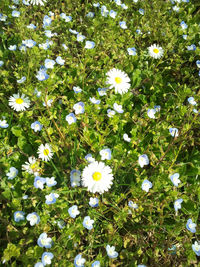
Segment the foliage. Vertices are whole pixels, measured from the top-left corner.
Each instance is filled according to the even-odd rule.
[[[86,259],[85,266],[90,266],[95,260],[99,260],[102,266],[136,266],[141,263],[150,266],[198,266],[198,258],[192,249],[192,244],[199,238],[199,206],[200,194],[199,183],[200,165],[199,112],[195,113],[192,106],[187,99],[193,95],[198,104],[200,94],[198,68],[195,63],[199,58],[199,18],[198,1],[175,3],[161,0],[125,1],[129,9],[124,9],[113,1],[99,1],[100,5],[116,11],[116,18],[102,16],[101,9],[93,6],[94,2],[77,0],[49,1],[43,6],[27,6],[20,2],[15,9],[21,12],[18,18],[12,16],[11,1],[0,1],[0,9],[3,14],[8,16],[5,22],[0,20],[0,59],[5,63],[0,68],[0,82],[1,86],[0,99],[1,120],[6,119],[9,125],[6,129],[0,128],[0,167],[1,181],[0,208],[1,239],[0,248],[2,256],[1,261],[6,266],[32,266],[40,260],[43,252],[48,251],[54,254],[52,266],[74,266],[74,259],[79,252]],[[109,147],[113,155],[110,160],[105,160],[105,164],[112,168],[114,178],[112,187],[102,195],[90,193],[84,186],[72,187],[70,181],[70,172],[74,169],[82,171],[88,163],[85,157],[89,152],[97,161],[101,161],[100,150]],[[30,156],[38,157],[37,151],[39,146],[46,143],[51,144],[54,153],[52,159],[47,162],[39,160],[41,177],[56,177],[57,184],[53,188],[45,186],[42,190],[34,187],[34,176],[21,169]],[[103,97],[99,95],[97,88],[108,88],[106,81],[106,73],[113,68],[126,72],[131,81],[131,86],[128,92],[122,95],[115,93],[114,89],[108,89]],[[9,97],[19,92],[30,98],[31,106],[21,113],[12,110],[8,103]],[[53,69],[48,69],[49,79],[40,82],[36,77],[38,71],[47,58],[55,60],[59,55],[66,61],[64,65],[55,64]],[[40,223],[31,227],[26,219],[19,222],[14,221],[14,211],[24,211],[26,216],[35,211],[40,217]],[[68,114],[74,112],[73,105],[81,101],[85,104],[85,113],[76,115],[77,121],[69,125],[65,119]],[[52,238],[53,244],[50,249],[40,248],[37,243],[38,236],[45,231]],[[164,49],[164,55],[159,59],[151,58],[147,49],[154,43],[158,44]],[[69,29],[73,29],[86,36],[86,40],[94,41],[96,46],[92,49],[84,48],[86,42],[79,42]],[[115,102],[123,106],[124,114],[117,113],[112,117],[108,117],[107,110],[112,109]],[[53,191],[60,194],[55,204],[45,205],[45,196]],[[33,39],[38,44],[24,51],[19,50],[22,40]],[[113,245],[120,256],[111,260],[106,253],[106,244]],[[195,235],[186,229],[186,223],[190,217],[198,224]],[[142,169],[138,163],[138,157],[143,154],[148,155],[150,164]],[[92,230],[85,229],[82,223],[85,216],[94,219],[94,226]],[[150,118],[146,112],[157,104],[162,108],[156,114],[156,119]],[[74,219],[69,216],[68,208],[77,204],[80,214]],[[169,176],[179,172],[181,182],[178,187],[173,186]],[[15,167],[19,171],[17,176],[10,181],[6,175],[11,167]],[[146,178],[154,185],[147,193],[141,189],[142,183]],[[53,11],[51,25],[43,28],[43,17]],[[183,198],[182,208],[176,214],[174,208],[174,200]],[[90,197],[99,197],[99,205],[96,209],[89,206]],[[41,131],[35,132],[30,125],[35,121],[39,121],[43,126]],[[53,44],[46,50],[39,48],[39,44],[45,43],[47,39],[52,40]],[[172,137],[169,132],[169,127],[176,127],[179,132],[178,137]],[[59,16],[63,12],[72,17],[72,21],[66,22]],[[127,48],[135,47],[137,52],[135,56],[128,55]],[[58,34],[48,39],[43,32],[49,30]],[[138,205],[138,209],[130,209],[127,203],[131,200]],[[102,100],[99,105],[91,103],[90,96]],[[122,137],[126,132],[132,140],[127,143]],[[188,24],[188,28],[184,30],[180,27],[181,20]],[[119,21],[126,21],[127,29],[120,28]],[[8,46],[17,44],[17,51],[9,51]],[[196,44],[196,51],[191,51],[186,48],[192,44]],[[74,93],[73,86],[82,88],[82,93]],[[34,30],[25,27],[31,23],[38,27]],[[169,251],[173,245],[177,246],[175,255]],[[66,222],[64,228],[59,228],[58,221]],[[20,84],[16,81],[26,76],[26,81]],[[94,18],[87,17],[88,12],[95,12]],[[42,93],[39,97],[34,93],[35,88]],[[172,9],[175,4],[179,7],[178,13]],[[141,8],[145,10],[144,16],[137,11]],[[46,106],[49,99],[53,100],[51,106]],[[186,40],[182,37],[183,33],[188,35]],[[69,48],[64,50],[63,43]],[[141,29],[141,34],[137,33],[137,29]],[[23,195],[28,195],[28,199],[24,199]]]

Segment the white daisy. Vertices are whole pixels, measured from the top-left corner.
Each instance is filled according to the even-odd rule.
[[[106,166],[103,162],[99,162],[95,161],[96,162],[91,163],[86,167],[84,169],[82,175],[82,182],[83,186],[87,187],[89,192],[95,193],[97,192],[101,194],[108,190],[111,186],[113,182],[112,183],[113,178],[112,169],[108,166]]]
[[[19,112],[19,111],[23,111],[30,107],[30,101],[28,97],[27,97],[23,94],[20,96],[19,92],[18,94],[13,94],[13,96],[10,96],[9,101],[9,106],[15,110]]]
[[[164,50],[162,48],[155,44],[151,45],[149,48],[148,46],[149,55],[154,58],[157,59],[161,58],[163,56]]]
[[[33,175],[38,176],[40,171],[39,164],[34,156],[30,156],[32,157],[29,157],[27,162],[24,162],[26,163],[22,165],[22,169],[26,171],[31,174],[35,174]]]
[[[106,83],[109,84],[110,84],[110,89],[115,88],[115,93],[117,93],[122,94],[127,92],[130,87],[130,79],[125,72],[121,71],[122,70],[116,69],[115,68],[106,73],[107,76],[107,80]]]
[[[51,147],[49,144],[44,144],[46,145],[41,144],[38,149],[39,158],[40,158],[45,161],[48,161],[52,158],[53,154]]]
[[[37,5],[41,4],[39,5],[43,6],[44,4],[44,2],[48,1],[46,0],[27,0],[30,4]]]

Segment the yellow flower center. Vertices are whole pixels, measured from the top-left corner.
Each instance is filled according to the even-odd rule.
[[[46,157],[49,153],[49,150],[48,149],[44,149],[43,155],[44,154]]]
[[[21,104],[25,101],[23,99],[19,98],[17,98],[16,101],[17,104]]]
[[[119,84],[123,81],[122,80],[120,77],[116,77],[115,80],[116,83]]]
[[[33,169],[37,168],[36,167],[36,164],[31,164],[30,168]]]
[[[95,172],[93,175],[93,179],[96,181],[97,181],[101,180],[102,176],[103,175],[99,172]]]
[[[154,53],[158,54],[159,53],[159,49],[155,48],[153,50]]]

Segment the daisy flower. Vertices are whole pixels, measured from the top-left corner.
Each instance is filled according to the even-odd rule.
[[[13,94],[13,96],[10,96],[9,101],[9,106],[11,106],[11,108],[12,108],[17,111],[17,112],[26,110],[30,105],[30,101],[28,97],[27,97],[23,94],[20,96],[19,92],[18,94]]]
[[[35,5],[39,5],[44,6],[44,3],[48,0],[27,0],[30,4]]]
[[[39,158],[40,158],[45,161],[48,161],[52,158],[53,154],[51,147],[49,144],[44,144],[46,145],[41,144],[38,149]]]
[[[106,83],[109,84],[110,84],[110,89],[115,88],[115,93],[117,93],[122,94],[128,92],[128,90],[130,87],[130,79],[126,73],[118,69],[113,68],[113,69],[108,72],[107,73],[107,79]]]
[[[37,162],[36,158],[34,156],[30,156],[32,157],[29,157],[27,162],[24,162],[26,163],[22,165],[22,169],[26,171],[30,174],[35,174],[33,175],[38,176],[40,168],[39,170],[39,162]]]
[[[148,46],[149,55],[154,58],[157,59],[161,58],[163,56],[164,50],[162,48],[155,44],[151,45],[149,48]]]
[[[82,180],[83,186],[87,187],[89,192],[95,193],[97,192],[101,194],[108,190],[111,186],[113,182],[112,183],[113,178],[112,169],[108,166],[106,166],[103,162],[99,162],[95,161],[96,162],[91,163],[86,167],[84,169],[82,175]]]

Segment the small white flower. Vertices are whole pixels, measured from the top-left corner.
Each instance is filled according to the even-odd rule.
[[[180,177],[179,173],[174,173],[174,174],[170,176],[170,178],[172,182],[174,185],[175,186],[177,187],[181,181],[180,181],[179,177]]]
[[[68,214],[69,212],[70,217],[75,218],[77,218],[75,217],[81,213],[79,211],[77,205],[74,205],[68,209]]]
[[[12,180],[13,179],[18,175],[18,171],[15,167],[11,167],[8,173],[6,173],[6,175],[8,178],[8,180]]]
[[[155,119],[156,117],[155,118],[156,110],[154,109],[148,109],[147,114],[149,118],[151,118]]]
[[[94,220],[90,219],[90,216],[86,216],[85,218],[84,216],[83,225],[86,229],[91,230],[93,227]]]
[[[104,159],[110,160],[111,158],[111,150],[108,148],[104,149],[103,148],[100,152],[101,158],[101,160],[106,160]]]
[[[87,154],[85,157],[86,160],[90,163],[94,162],[95,160],[92,156],[91,154]]]
[[[123,135],[123,139],[128,142],[132,141],[131,140],[131,137],[130,139],[126,133]]]
[[[94,97],[90,97],[89,100],[94,104],[100,104],[101,100],[98,100]]]
[[[197,103],[194,99],[194,97],[190,97],[189,96],[188,101],[191,105],[197,105]]]
[[[146,191],[147,193],[152,186],[152,183],[146,179],[146,180],[143,181],[142,186],[142,190]]]
[[[95,43],[91,41],[86,41],[85,48],[87,49],[91,49],[95,47]]]
[[[73,107],[74,111],[75,109],[75,114],[80,114],[84,113],[85,109],[84,108],[84,103],[83,102],[80,102],[76,103]]]
[[[107,111],[107,116],[111,118],[112,117],[117,113],[113,110],[109,109]]]
[[[107,245],[106,248],[107,254],[109,257],[110,258],[114,258],[118,257],[118,252],[115,251],[115,246],[112,246],[112,247],[109,245]]]
[[[123,29],[127,29],[127,26],[125,21],[120,21],[122,22],[119,22],[120,27]]]
[[[122,109],[122,105],[118,105],[117,103],[114,103],[113,107],[115,111],[117,111],[118,113],[122,113],[125,111]]]
[[[50,99],[45,102],[43,102],[43,106],[44,106],[47,107],[45,106],[51,107],[53,100],[54,99]]]
[[[31,227],[32,226],[39,223],[40,221],[40,216],[35,212],[28,214],[26,218],[30,223]]]
[[[65,119],[69,124],[70,126],[71,124],[76,122],[76,118],[74,114],[75,113],[72,113],[68,114],[65,118]]]
[[[139,164],[142,169],[144,166],[149,164],[149,159],[147,155],[145,154],[141,155],[140,154],[138,161]]]

